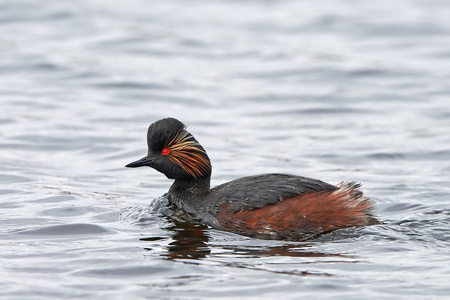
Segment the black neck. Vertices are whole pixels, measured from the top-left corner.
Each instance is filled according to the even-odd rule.
[[[199,179],[186,180],[176,179],[172,185],[169,190],[169,194],[176,199],[188,199],[188,200],[201,198],[208,194],[210,190],[210,176],[209,176]]]

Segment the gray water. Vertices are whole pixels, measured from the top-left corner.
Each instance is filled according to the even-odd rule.
[[[199,299],[222,298],[253,299],[446,299],[450,293],[449,233],[450,211],[450,1],[152,1],[30,1],[0,1],[0,299]],[[288,173],[317,178],[332,183],[353,180],[363,183],[363,191],[373,199],[381,225],[340,230],[308,242],[293,242],[258,240],[206,228],[179,224],[151,212],[151,202],[165,193],[172,182],[150,168],[126,169],[124,165],[146,154],[146,129],[151,122],[169,116],[181,119],[207,150],[213,162],[213,186],[246,175],[274,172]]]

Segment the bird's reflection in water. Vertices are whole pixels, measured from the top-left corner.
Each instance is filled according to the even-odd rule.
[[[173,221],[173,224],[165,229],[174,233],[172,237],[173,241],[167,246],[167,253],[162,254],[169,259],[201,259],[209,255],[211,251],[207,244],[208,242],[208,236],[204,233],[208,228],[205,226],[197,224],[184,223]],[[139,239],[142,241],[152,242],[166,238],[152,237]],[[146,250],[151,250],[151,248],[146,248]]]
[[[171,225],[165,229],[173,233],[172,240],[167,246],[167,252],[161,255],[169,259],[202,259],[210,255],[212,246],[208,245],[209,239],[208,227],[202,225],[196,224],[185,223],[173,221]],[[252,245],[251,239],[245,241],[245,245],[233,242],[229,245],[223,246],[224,245],[216,246],[225,250],[226,255],[234,254],[240,256],[251,257],[255,258],[269,256],[311,257],[333,257],[339,260],[342,260],[348,263],[354,260],[355,256],[341,254],[312,251],[309,250],[313,244],[310,243],[290,242],[286,244],[274,246],[268,246],[260,243],[261,240],[256,240],[259,242]],[[167,238],[157,237],[149,237],[147,238],[142,238],[141,241],[152,242],[158,241]],[[221,255],[219,250],[216,255]],[[146,248],[148,251],[152,248]]]
[[[172,237],[173,241],[168,246],[168,251],[167,255],[168,259],[186,258],[191,259],[200,259],[205,257],[210,254],[211,250],[207,245],[208,241],[208,237],[205,233],[207,227],[202,225],[196,224],[181,223],[177,222],[172,227],[167,229],[174,231],[174,235]]]

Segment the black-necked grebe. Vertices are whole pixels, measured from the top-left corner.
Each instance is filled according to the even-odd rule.
[[[319,180],[299,176],[280,174],[267,174],[240,178],[210,189],[210,180],[212,170],[210,160],[204,149],[192,135],[186,131],[186,126],[181,122],[173,118],[165,118],[150,125],[147,133],[148,153],[145,157],[126,166],[131,167],[149,166],[175,180],[167,195],[170,207],[174,214],[183,219],[201,223],[210,227],[252,237],[272,239],[306,240],[337,229],[358,226],[377,224],[377,220],[372,215],[372,207],[370,201],[358,189],[360,185],[353,182],[339,184],[335,186]]]

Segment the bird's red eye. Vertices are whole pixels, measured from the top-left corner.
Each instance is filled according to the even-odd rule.
[[[168,155],[169,153],[169,149],[168,148],[164,148],[163,150],[162,148],[161,154],[164,155]]]

